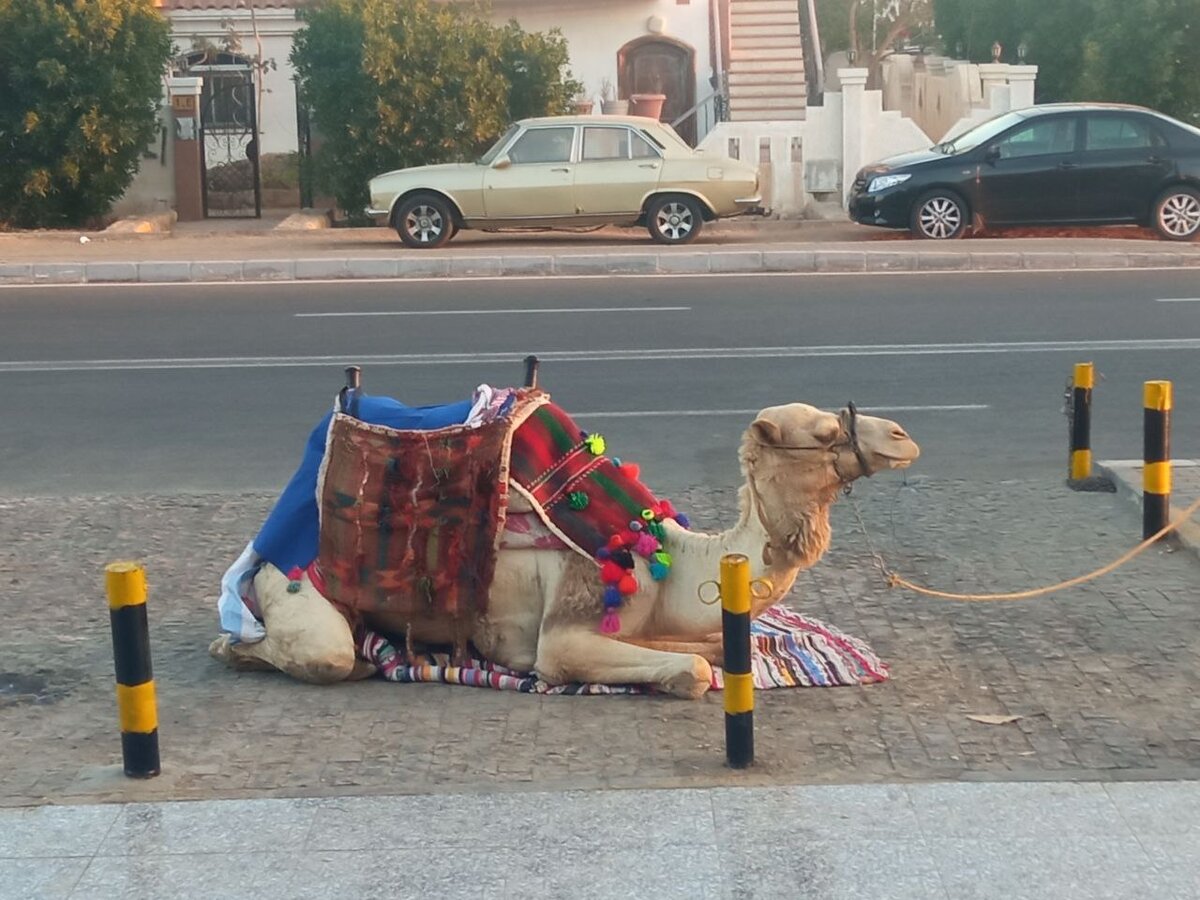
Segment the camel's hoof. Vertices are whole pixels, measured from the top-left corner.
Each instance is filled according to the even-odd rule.
[[[222,634],[210,644],[209,651],[210,656],[237,671],[272,671],[274,667],[262,660],[255,658],[238,654],[228,634]]]
[[[693,655],[690,669],[668,679],[664,686],[666,691],[674,696],[686,699],[700,699],[711,687],[713,674],[711,664],[700,656]]]

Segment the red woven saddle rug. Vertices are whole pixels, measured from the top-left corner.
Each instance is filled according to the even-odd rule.
[[[318,565],[324,593],[358,626],[364,614],[379,613],[400,620],[438,616],[461,622],[484,612],[506,519],[510,484],[528,500],[547,527],[577,552],[597,561],[605,588],[605,630],[615,630],[623,597],[637,590],[632,554],[643,555],[654,578],[667,577],[671,558],[662,546],[662,518],[676,515],[668,502],[658,500],[636,477],[636,469],[605,456],[603,438],[583,432],[543,391],[521,390],[508,414],[488,424],[423,431],[399,431],[337,414],[332,421],[318,493],[321,514]]]
[[[318,561],[324,592],[357,625],[363,613],[384,613],[405,618],[445,616],[460,620],[485,610],[507,506],[509,454],[512,431],[549,396],[539,391],[519,391],[511,409],[502,417],[477,427],[457,426],[427,431],[404,431],[368,424],[339,413],[332,421],[318,491],[320,518]]]

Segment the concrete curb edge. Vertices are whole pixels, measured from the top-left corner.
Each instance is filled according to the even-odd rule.
[[[178,261],[174,260],[67,262],[0,263],[0,285],[252,282],[460,277],[620,275],[743,274],[764,273],[991,272],[1179,268],[1200,269],[1200,252],[1127,252],[1101,255],[1093,251],[1070,252],[954,251],[900,251],[891,248],[862,250],[781,249],[603,253],[472,255],[413,253],[394,257],[325,257],[280,259]]]
[[[1126,460],[1097,461],[1096,466],[1098,473],[1110,479],[1116,487],[1117,495],[1132,503],[1140,513],[1142,507],[1141,462]],[[1175,533],[1179,546],[1200,557],[1200,523],[1195,516],[1190,520],[1180,524]],[[1190,468],[1200,466],[1200,461],[1192,460],[1172,460],[1173,468]],[[1172,508],[1172,515],[1177,514],[1179,510]],[[1178,503],[1173,502],[1173,506],[1178,507]]]

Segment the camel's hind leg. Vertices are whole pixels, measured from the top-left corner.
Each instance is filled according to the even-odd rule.
[[[651,684],[675,696],[692,699],[701,697],[711,687],[712,671],[710,664],[700,656],[687,653],[664,652],[614,640],[584,626],[564,625],[542,633],[539,643],[536,670],[541,677],[553,683],[588,682],[611,684]]]
[[[355,649],[352,633],[346,620],[312,585],[305,576],[297,593],[288,593],[289,579],[273,565],[265,564],[255,577],[254,584],[267,635],[261,642],[230,644],[224,635],[210,646],[210,653],[236,669],[274,668],[305,682],[324,684],[347,680],[355,671]]]

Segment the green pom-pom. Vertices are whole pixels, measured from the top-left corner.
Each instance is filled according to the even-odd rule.
[[[299,592],[301,588],[301,583],[298,581],[290,581],[287,587],[287,592],[294,594]]]
[[[642,510],[640,514],[642,519],[648,522],[654,522],[655,516],[653,510],[647,508]]]
[[[573,491],[568,494],[568,505],[573,510],[582,510],[588,507],[589,501],[589,497],[585,492],[579,491]]]
[[[646,529],[650,534],[661,542],[665,539],[665,529],[660,522],[650,522],[646,527]]]
[[[651,560],[656,563],[669,567],[671,566],[673,561],[670,554],[664,551],[658,551],[652,555]]]
[[[590,434],[585,439],[585,444],[589,452],[596,456],[604,454],[606,447],[606,443],[602,435],[596,434]]]

